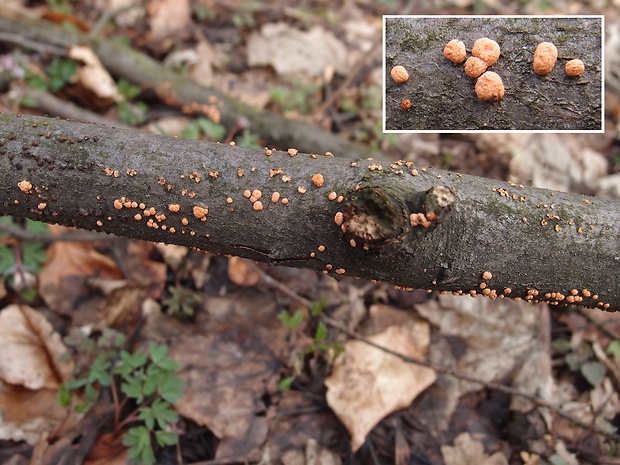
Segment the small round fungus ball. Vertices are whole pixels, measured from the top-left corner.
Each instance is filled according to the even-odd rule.
[[[555,65],[558,55],[558,51],[554,44],[547,42],[542,42],[537,47],[534,55],[533,66],[534,71],[539,75],[546,75],[550,73]]]
[[[505,90],[500,76],[494,72],[488,71],[478,78],[475,87],[475,91],[478,98],[482,100],[495,101],[499,100],[505,95]]]
[[[461,41],[454,39],[449,42],[445,47],[443,52],[445,57],[449,60],[454,63],[462,63],[466,58],[466,51],[465,44]]]
[[[565,67],[565,71],[568,76],[573,77],[581,75],[585,71],[585,67],[583,62],[578,59],[573,59],[566,63]]]
[[[467,59],[464,66],[465,72],[469,77],[473,78],[477,78],[485,72],[487,68],[486,62],[481,59],[477,57],[472,56]]]
[[[393,80],[397,83],[401,83],[405,82],[409,79],[409,75],[407,71],[404,67],[399,65],[392,68],[391,72],[391,76]]]
[[[493,65],[498,59],[500,55],[500,48],[497,42],[491,39],[485,37],[480,39],[476,40],[472,49],[472,55],[479,58],[485,62],[487,66]]]

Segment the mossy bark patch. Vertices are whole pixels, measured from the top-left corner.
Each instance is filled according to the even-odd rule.
[[[602,30],[601,17],[564,18],[484,18],[472,17],[450,18],[386,18],[386,96],[386,130],[600,130],[602,125]],[[488,69],[501,75],[507,93],[499,102],[486,102],[478,100],[474,91],[475,81],[466,75],[461,64],[452,63],[442,55],[445,45],[453,39],[463,40],[470,55],[475,40],[488,36],[501,46],[501,57]],[[537,76],[532,67],[534,53],[538,44],[545,41],[553,42],[559,51],[558,63],[548,76]],[[582,58],[587,72],[576,78],[567,76],[564,71],[565,63],[575,58]],[[399,86],[390,79],[389,70],[395,65],[402,65],[409,71],[410,79]],[[407,113],[402,111],[399,103],[408,98],[415,104]]]

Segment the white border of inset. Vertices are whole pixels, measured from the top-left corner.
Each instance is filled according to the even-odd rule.
[[[451,134],[464,133],[577,133],[595,134],[598,133],[605,133],[605,15],[382,15],[382,67],[383,71],[382,96],[382,132],[389,134],[432,133],[447,133]],[[545,18],[553,19],[562,18],[581,18],[600,19],[602,32],[601,37],[601,74],[602,78],[601,97],[601,130],[386,130],[386,81],[385,77],[386,67],[386,38],[385,27],[387,18],[417,18],[421,19],[436,18],[482,18],[486,19],[505,18],[530,18],[528,19]]]

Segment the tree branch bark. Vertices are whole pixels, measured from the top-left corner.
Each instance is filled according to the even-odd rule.
[[[282,148],[295,147],[304,151],[331,152],[336,156],[347,156],[352,152],[364,157],[371,156],[372,152],[368,147],[348,141],[331,132],[297,121],[287,119],[280,115],[265,111],[259,111],[225,95],[216,89],[205,87],[165,66],[147,55],[131,49],[119,41],[100,39],[87,35],[69,31],[45,21],[21,18],[15,19],[0,15],[0,32],[18,35],[26,39],[58,47],[68,47],[78,44],[86,44],[92,48],[107,69],[116,76],[124,78],[146,89],[153,89],[166,104],[180,108],[186,113],[192,115],[205,115],[229,128],[235,126],[240,118],[247,118],[250,122],[250,130],[258,135],[269,143]],[[7,8],[0,7],[0,13],[8,14]]]
[[[371,159],[345,160],[321,155],[291,154],[185,140],[56,119],[0,113],[0,213],[153,241],[179,244],[222,254],[231,254],[265,262],[391,282],[403,288],[419,288],[564,304],[568,303],[620,311],[620,204],[608,200],[533,188],[399,162],[383,166]]]
[[[395,130],[602,130],[602,32],[602,17],[474,17],[386,18],[386,129]],[[452,39],[462,40],[470,52],[476,39],[486,36],[497,41],[501,48],[500,59],[488,69],[501,75],[506,91],[505,96],[497,102],[482,101],[477,98],[474,89],[476,80],[466,76],[462,64],[453,64],[443,56],[443,48]],[[560,54],[553,70],[548,76],[538,76],[533,69],[533,57],[537,44],[544,41],[554,42]],[[587,71],[580,77],[568,77],[564,70],[565,63],[574,58],[583,59]],[[406,83],[396,84],[390,77],[389,70],[396,65],[404,65],[412,76]],[[410,99],[415,105],[408,111],[403,111],[400,105],[404,99]]]

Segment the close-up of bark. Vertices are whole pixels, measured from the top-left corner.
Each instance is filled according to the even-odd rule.
[[[0,116],[0,172],[2,191],[1,215],[11,215],[151,241],[185,245],[215,253],[236,255],[267,263],[320,270],[329,274],[361,277],[389,282],[404,288],[418,288],[466,294],[595,307],[613,311],[620,311],[620,290],[617,273],[620,256],[620,205],[608,200],[529,187],[400,162],[389,164],[361,158],[345,159],[318,154],[262,150],[186,140],[58,119],[5,113]]]
[[[548,17],[475,17],[443,18],[393,17],[386,19],[386,125],[386,130],[598,130],[602,130],[602,19],[595,17],[552,18]],[[474,90],[476,80],[467,76],[462,63],[453,63],[443,56],[444,45],[454,39],[463,41],[469,58],[476,39],[487,37],[497,42],[502,50],[499,59],[487,69],[501,76],[506,93],[499,101],[485,101],[478,99]],[[533,60],[537,45],[542,42],[551,42],[557,47],[558,55],[556,64],[548,75],[539,75],[533,70]],[[585,65],[585,73],[576,77],[568,77],[565,72],[565,64],[572,59],[581,59]],[[409,80],[399,84],[390,79],[389,70],[394,66],[404,66],[410,74]],[[407,99],[414,103],[410,109],[403,110],[401,102]]]

